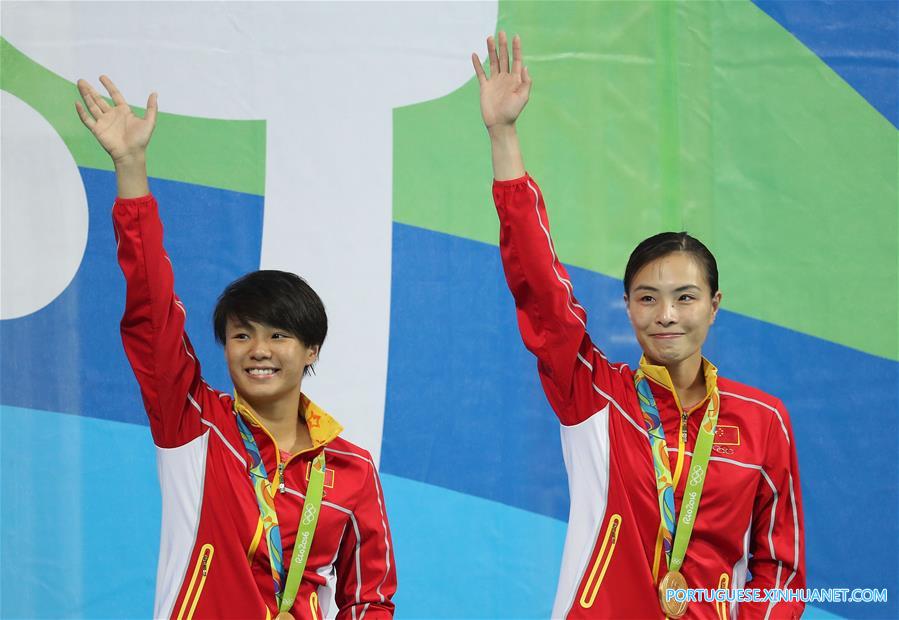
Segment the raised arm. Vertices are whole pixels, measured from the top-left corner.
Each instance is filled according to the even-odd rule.
[[[155,199],[149,193],[146,163],[146,149],[154,129],[157,113],[156,93],[149,95],[145,117],[141,118],[135,115],[111,80],[104,75],[100,79],[113,101],[110,105],[83,79],[77,85],[84,103],[75,103],[80,119],[112,158],[116,172],[118,196],[113,209],[113,222],[116,235],[118,260],[126,281],[126,300],[121,332],[125,350],[138,381],[156,445],[165,449],[180,446],[200,436],[203,428],[199,417],[201,405],[205,396],[199,366],[184,330],[186,315],[184,308],[174,292],[174,276],[171,263],[163,247],[163,231]]]
[[[548,218],[542,194],[536,183],[526,174],[516,129],[516,121],[527,103],[532,81],[522,61],[521,41],[517,36],[513,38],[511,63],[505,33],[499,32],[497,46],[492,37],[487,39],[490,75],[486,74],[477,55],[472,54],[472,62],[479,81],[481,112],[491,141],[494,175],[493,195],[500,221],[500,250],[507,282],[515,300],[519,328],[525,345],[537,358],[541,380],[550,403],[563,424],[576,424],[603,407],[594,386],[612,394],[620,388],[621,377],[593,346],[586,331],[586,313],[575,297],[568,274],[557,255],[551,238]]]

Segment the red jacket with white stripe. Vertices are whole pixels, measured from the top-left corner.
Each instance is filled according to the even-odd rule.
[[[281,456],[270,434],[256,421],[252,411],[241,406],[238,414],[232,397],[207,386],[185,331],[185,309],[174,292],[172,267],[163,247],[163,230],[153,196],[117,200],[113,210],[119,262],[127,283],[126,306],[121,328],[125,350],[138,380],[156,448],[162,498],[162,526],[154,618],[255,618],[262,620],[277,615],[273,581],[255,493],[249,480],[247,452],[239,435],[235,416],[244,414],[259,447],[270,479],[274,477]],[[301,400],[314,447],[289,458],[284,469],[285,488],[275,496],[285,559],[291,557],[312,458],[324,449],[327,469],[322,507],[311,550],[292,613],[296,619],[321,619],[334,592],[339,619],[370,620],[392,618],[396,577],[392,545],[378,473],[368,452],[337,436],[342,427],[305,397]]]
[[[667,567],[659,540],[660,515],[653,464],[631,369],[623,364],[611,364],[586,333],[586,311],[577,303],[566,270],[555,254],[542,195],[534,180],[527,177],[494,183],[493,192],[501,226],[500,249],[506,277],[516,303],[518,323],[526,347],[537,357],[540,378],[549,402],[559,418],[571,500],[569,522],[553,618],[662,618],[657,586]],[[797,459],[789,417],[781,401],[756,389],[719,377],[720,409],[715,440],[695,526],[682,569],[689,588],[805,588],[804,539]],[[663,422],[675,487],[675,507],[679,511],[693,450],[706,401],[683,413],[665,368],[644,365]],[[720,620],[728,618],[789,618],[801,615],[803,603],[733,603],[691,602],[685,618]],[[686,419],[687,440],[680,441],[682,417]]]

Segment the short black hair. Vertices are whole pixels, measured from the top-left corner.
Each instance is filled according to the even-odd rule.
[[[321,347],[327,334],[327,317],[324,305],[318,295],[304,279],[292,273],[276,270],[259,270],[242,276],[228,285],[218,299],[213,316],[215,339],[224,346],[226,325],[229,318],[243,322],[257,322],[288,331],[308,347]],[[311,367],[307,366],[303,373],[308,375]]]
[[[691,255],[705,271],[706,278],[711,290],[711,294],[715,295],[719,291],[718,272],[716,259],[706,246],[697,239],[686,232],[663,232],[648,238],[639,243],[630,256],[624,273],[624,286],[625,294],[629,294],[631,282],[638,271],[648,263],[672,253],[681,252]]]

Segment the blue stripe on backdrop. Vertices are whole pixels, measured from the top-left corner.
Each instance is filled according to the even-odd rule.
[[[3,618],[152,618],[161,511],[155,460],[155,450],[148,427],[0,405],[0,463],[2,474],[0,515],[3,525],[0,543]]]
[[[814,52],[895,126],[899,128],[899,3],[895,0],[855,0],[851,1],[793,0],[754,0],[755,4]]]
[[[566,526],[564,522],[496,502],[385,474],[382,479],[395,549],[399,586],[396,600],[398,618],[545,618],[550,616],[556,587]]]
[[[539,387],[534,360],[521,343],[496,247],[406,225],[394,223],[390,355],[381,467],[385,472],[490,499],[566,521],[569,499],[557,424]],[[899,537],[894,509],[897,504],[897,399],[899,364],[722,310],[705,351],[725,375],[778,395],[790,409],[799,454],[807,540],[808,583],[814,587],[886,587],[899,592],[895,570]],[[581,269],[569,268],[577,295],[590,314],[589,326],[611,359],[635,362],[640,356],[623,309],[621,281]],[[853,617],[899,616],[899,605],[892,599],[887,606],[853,606]],[[875,474],[859,476],[859,455],[864,459],[864,470]]]
[[[123,353],[118,327],[124,305],[124,280],[117,264],[110,212],[115,196],[115,180],[112,172],[81,168],[89,206],[89,236],[82,264],[68,288],[48,306],[28,316],[0,322],[2,353],[0,361],[0,403],[4,404],[146,424],[138,388]],[[211,324],[212,308],[225,285],[242,274],[259,268],[263,211],[263,197],[177,182],[151,179],[151,187],[158,200],[166,232],[166,246],[176,272],[176,287],[188,311],[188,329],[200,358],[204,363],[204,375],[211,384],[225,390],[230,384],[221,349],[214,341]]]

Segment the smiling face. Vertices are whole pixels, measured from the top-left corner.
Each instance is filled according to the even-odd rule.
[[[298,407],[304,369],[316,360],[319,347],[308,347],[288,331],[253,321],[244,322],[229,318],[226,323],[224,348],[225,356],[232,381],[238,394],[257,411],[290,400],[293,407]]]
[[[625,299],[628,315],[638,341],[650,363],[670,367],[686,362],[698,364],[701,359],[701,348],[717,313],[721,298],[720,291],[713,294],[702,267],[691,255],[683,252],[673,252],[647,263],[634,276]]]

